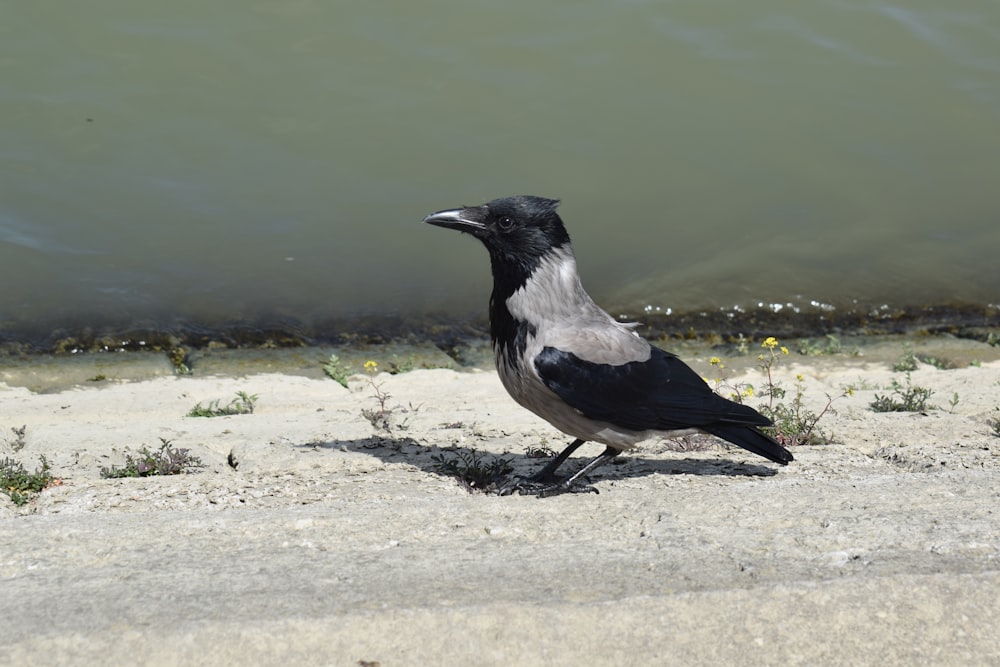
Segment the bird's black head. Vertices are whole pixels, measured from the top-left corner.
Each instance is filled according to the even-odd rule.
[[[570,239],[560,218],[556,212],[558,201],[535,196],[519,195],[492,200],[483,205],[440,211],[427,216],[423,221],[439,226],[466,232],[481,240],[490,253],[496,275],[497,270],[517,269],[529,275],[545,255],[555,248],[568,244]]]

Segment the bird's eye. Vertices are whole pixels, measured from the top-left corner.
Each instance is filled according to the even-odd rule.
[[[501,216],[498,221],[498,226],[501,231],[509,231],[514,227],[514,222],[512,218],[508,216]]]

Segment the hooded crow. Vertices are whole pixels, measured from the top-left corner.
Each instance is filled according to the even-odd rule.
[[[532,196],[511,196],[476,206],[434,212],[423,220],[427,223],[468,233],[479,239],[489,251],[494,282],[489,308],[491,337],[499,379],[515,401],[576,439],[538,473],[526,479],[517,479],[500,490],[503,495],[515,492],[545,496],[568,492],[597,492],[583,480],[588,473],[642,441],[658,435],[675,436],[701,430],[783,465],[793,460],[791,453],[759,429],[773,423],[750,407],[730,401],[712,391],[702,378],[673,354],[652,346],[634,332],[635,324],[621,324],[600,308],[582,288],[568,234],[556,209],[559,201]],[[565,480],[555,476],[556,469],[587,440],[604,444],[606,450]]]

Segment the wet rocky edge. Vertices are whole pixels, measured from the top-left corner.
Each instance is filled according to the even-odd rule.
[[[279,349],[331,346],[356,347],[387,345],[433,345],[462,366],[479,363],[478,351],[488,336],[488,323],[484,316],[462,317],[434,315],[377,315],[348,317],[308,322],[291,318],[221,323],[211,325],[183,322],[112,323],[101,325],[70,325],[53,328],[0,325],[0,356],[8,357],[37,354],[72,354],[102,352],[165,352],[179,364],[190,350]],[[638,333],[652,341],[695,340],[715,345],[736,344],[765,337],[802,338],[829,336],[947,335],[996,345],[1000,340],[1000,304],[958,304],[943,305],[800,308],[763,307],[752,309],[736,308],[669,313],[624,313],[618,316],[622,321],[639,322]],[[471,362],[464,356],[472,349]]]
[[[263,323],[233,322],[211,327],[174,322],[170,327],[147,322],[136,326],[63,328],[49,332],[36,331],[33,337],[0,329],[0,382],[44,393],[114,381],[136,381],[171,375],[243,375],[270,371],[321,379],[332,359],[346,374],[362,372],[366,361],[378,361],[380,370],[393,373],[422,368],[493,368],[487,320],[475,317],[382,315],[341,319],[312,324],[290,319]],[[956,368],[1000,358],[1000,306],[955,306],[843,310],[762,308],[751,311],[735,310],[663,314],[619,315],[623,321],[638,321],[637,331],[653,343],[689,359],[707,355],[725,357],[731,371],[755,365],[760,341],[774,335],[793,351],[803,356],[863,356],[869,361],[896,361],[904,344],[942,368]]]

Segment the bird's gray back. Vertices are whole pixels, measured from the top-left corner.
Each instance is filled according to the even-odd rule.
[[[542,261],[536,270],[523,286],[506,299],[507,309],[515,320],[526,323],[533,330],[534,354],[547,346],[572,352],[582,359],[593,362],[617,365],[635,361],[647,361],[651,356],[649,345],[634,332],[634,325],[619,323],[596,304],[583,288],[577,271],[575,259],[569,245],[556,249]],[[526,350],[527,358],[534,357]]]

